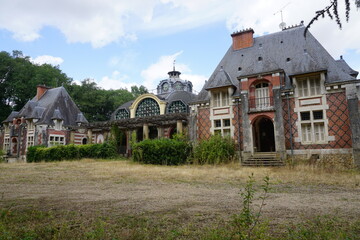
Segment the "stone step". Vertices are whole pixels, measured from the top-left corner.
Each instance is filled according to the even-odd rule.
[[[285,165],[283,161],[280,160],[280,157],[278,153],[274,152],[256,152],[248,159],[244,161],[243,161],[242,165],[245,166],[283,166]]]

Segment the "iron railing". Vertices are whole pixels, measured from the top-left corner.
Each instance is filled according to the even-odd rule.
[[[249,110],[256,111],[268,110],[273,109],[274,104],[273,99],[273,97],[266,97],[262,98],[250,98],[249,101]]]

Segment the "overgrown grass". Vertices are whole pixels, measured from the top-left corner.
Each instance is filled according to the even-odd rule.
[[[80,212],[59,210],[55,211],[43,211],[31,208],[23,210],[7,208],[0,208],[0,240],[17,239],[33,240],[38,239],[147,239],[247,239],[284,239],[301,240],[322,239],[326,240],[343,239],[358,239],[360,232],[360,220],[350,220],[330,215],[322,215],[299,222],[282,225],[270,226],[268,221],[264,221],[259,224],[257,228],[250,237],[241,235],[234,219],[223,219],[219,218],[213,219],[205,225],[198,223],[199,219],[192,218],[188,219],[176,218],[170,218],[166,215],[154,214],[125,215],[121,216],[114,215],[105,217],[101,216],[89,216]]]
[[[297,220],[274,222],[269,213],[260,217],[255,231],[247,238],[248,234],[244,235],[239,234],[239,220],[241,221],[241,210],[245,204],[243,195],[238,195],[237,190],[246,189],[248,176],[254,173],[253,189],[261,188],[261,180],[268,175],[275,190],[284,186],[295,189],[302,187],[309,188],[313,186],[318,190],[324,187],[345,188],[349,191],[358,191],[360,180],[360,173],[356,170],[345,170],[329,171],[306,164],[300,164],[292,167],[274,168],[244,168],[235,163],[220,165],[155,166],[136,163],[129,161],[115,161],[85,159],[81,161],[40,163],[0,164],[0,239],[167,239],[357,239],[360,234],[360,219],[347,216],[332,211],[327,215],[318,214],[301,216]],[[121,204],[132,191],[139,191],[145,195],[151,185],[147,183],[156,183],[155,187],[160,188],[168,185],[181,188],[193,184],[195,191],[202,188],[212,189],[220,195],[223,189],[233,189],[238,206],[224,206],[232,209],[226,215],[188,210],[200,206],[195,204],[187,208],[188,202],[173,207],[129,212],[124,211]],[[102,201],[97,199],[97,195],[110,194],[121,184],[128,187],[129,191],[120,193],[114,198],[107,198]],[[83,198],[72,199],[74,189],[79,189],[81,198],[88,190],[93,199]],[[32,188],[39,192],[29,193],[12,190],[21,185]],[[147,195],[142,204],[148,204],[155,198],[159,201],[166,201],[170,199],[161,199],[154,195]],[[57,189],[64,195],[64,199],[54,199],[51,194]],[[50,185],[49,192],[40,189]],[[274,199],[265,199],[265,203],[270,203]],[[12,189],[4,194],[5,187]],[[203,197],[195,201],[205,201]],[[227,205],[224,201],[218,205]],[[351,203],[357,199],[350,199]],[[96,204],[90,201],[98,201]]]

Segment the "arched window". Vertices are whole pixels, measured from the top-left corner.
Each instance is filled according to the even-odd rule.
[[[119,109],[115,115],[115,118],[116,120],[121,119],[126,119],[130,117],[129,112],[125,109]]]
[[[135,117],[145,117],[149,116],[160,115],[160,108],[158,104],[154,99],[150,98],[144,98],[139,104],[136,110]]]
[[[269,89],[269,85],[267,82],[263,82],[255,85],[255,99],[256,109],[262,109],[270,107]]]
[[[168,109],[168,112],[171,113],[186,113],[187,111],[187,107],[182,101],[178,100],[179,101],[173,101],[170,105]]]

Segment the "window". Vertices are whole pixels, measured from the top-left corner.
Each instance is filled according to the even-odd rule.
[[[324,115],[323,110],[314,110],[312,111],[300,112],[301,127],[301,131],[302,143],[323,143],[325,140],[325,128]]]
[[[28,130],[33,130],[34,128],[34,124],[32,120],[30,119],[31,120],[27,121],[27,126]]]
[[[9,137],[5,137],[4,140],[4,149],[5,153],[9,152],[10,148],[10,138]]]
[[[270,107],[271,105],[270,106],[269,88],[269,84],[265,82],[261,83],[259,83],[255,85],[255,105],[256,109],[266,109]]]
[[[150,98],[144,98],[139,104],[136,110],[135,117],[145,117],[149,116],[160,115],[160,108],[158,104],[154,99]]]
[[[32,147],[30,146],[34,146],[34,135],[28,135],[27,138],[27,148]]]
[[[125,109],[119,109],[115,115],[115,118],[116,120],[121,119],[126,119],[130,117],[128,111]]]
[[[231,136],[231,132],[230,119],[218,119],[213,121],[214,127],[214,132],[215,136],[217,134],[224,136]]]
[[[217,107],[228,106],[229,104],[229,95],[227,90],[222,90],[224,91],[213,92],[212,97],[212,105],[213,107]]]
[[[301,97],[308,97],[317,95],[321,94],[321,88],[320,79],[320,75],[316,75],[316,76],[305,77],[299,78],[297,79],[298,89],[298,96]]]
[[[187,111],[187,107],[182,101],[178,100],[179,101],[174,101],[169,105],[168,112],[171,113],[186,113]]]
[[[54,125],[55,130],[61,130],[62,128],[63,121],[59,119],[55,119],[54,121],[55,127]]]
[[[214,120],[215,129],[216,128],[221,127],[221,120]]]
[[[49,138],[49,147],[59,145],[65,145],[65,137],[61,135],[50,135]]]

